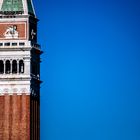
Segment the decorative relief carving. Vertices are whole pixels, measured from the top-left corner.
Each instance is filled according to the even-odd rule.
[[[27,23],[25,22],[15,22],[9,23],[5,22],[3,23],[4,22],[0,23],[0,38],[1,40],[5,40],[14,39],[12,40],[16,39],[20,39],[24,40],[22,39],[27,39],[27,27],[26,29]]]
[[[9,90],[10,89],[6,88],[2,90],[4,91],[3,92],[4,94],[9,92]]]
[[[31,39],[33,40],[35,38],[36,34],[32,28],[31,35]]]
[[[21,93],[27,93],[28,92],[26,88],[22,88],[21,91]]]
[[[13,39],[11,38],[17,39],[19,35],[18,31],[17,30],[17,26],[15,25],[11,25],[13,26],[9,26],[6,30],[4,34],[4,37],[7,39]]]
[[[17,93],[18,91],[17,87],[16,89],[15,87],[13,90],[13,93]]]
[[[25,94],[30,95],[31,93],[29,89],[23,88],[3,88],[5,89],[0,89],[0,96],[6,94],[12,95],[16,93],[16,94],[20,95]]]

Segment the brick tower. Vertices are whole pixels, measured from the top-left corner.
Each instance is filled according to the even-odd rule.
[[[0,140],[40,140],[40,56],[41,52],[40,47],[37,43],[37,24],[38,20],[36,17],[33,6],[32,0],[0,0]]]

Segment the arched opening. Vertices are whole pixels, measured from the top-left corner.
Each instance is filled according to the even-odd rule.
[[[0,74],[3,74],[4,72],[4,64],[2,60],[0,60]]]
[[[17,73],[17,61],[15,60],[13,60],[12,65],[12,73]]]
[[[20,60],[19,63],[19,73],[24,73],[24,64],[23,60]]]
[[[10,61],[8,59],[6,62],[6,69],[5,73],[8,74],[10,73],[11,68]]]

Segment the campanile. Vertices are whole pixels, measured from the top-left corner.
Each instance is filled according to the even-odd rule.
[[[37,42],[37,24],[38,20],[35,13],[33,6],[32,0],[0,0],[0,140],[40,140],[40,80],[40,56],[41,52],[40,47]]]

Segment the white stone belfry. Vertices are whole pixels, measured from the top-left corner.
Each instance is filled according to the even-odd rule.
[[[35,14],[32,2],[32,0],[0,0],[0,111],[1,109],[0,118],[0,140],[40,140],[40,86],[41,82],[40,77],[40,56],[42,52],[39,44],[37,38],[37,28],[38,20]]]
[[[19,94],[21,94],[26,91],[26,94],[30,94],[39,95],[40,87],[40,55],[42,52],[40,49],[40,45],[38,45],[37,40],[37,25],[38,19],[36,18],[32,2],[32,0],[20,0],[18,1],[20,5],[21,6],[16,5],[17,10],[13,11],[6,11],[12,7],[7,8],[8,4],[7,0],[1,0],[0,3],[0,95],[7,93],[7,94],[11,94],[15,93],[15,91]],[[23,9],[23,12],[19,11]],[[20,8],[20,6],[22,7],[24,8]],[[13,1],[8,1],[11,2]]]

